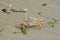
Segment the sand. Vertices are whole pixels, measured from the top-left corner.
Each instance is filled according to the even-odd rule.
[[[32,28],[30,29],[28,29],[28,34],[24,35],[21,33],[13,34],[13,32],[19,32],[20,30],[15,27],[15,24],[18,22],[20,22],[25,19],[29,16],[33,16],[34,18],[36,16],[41,17],[37,15],[37,12],[40,12],[44,15],[48,17],[54,17],[55,18],[59,20],[60,18],[60,0],[0,0],[0,10],[7,7],[9,4],[12,4],[12,7],[10,8],[22,9],[26,9],[24,8],[28,9],[28,12],[23,13],[17,12],[12,12],[9,14],[3,13],[5,12],[0,12],[0,27],[2,27],[5,29],[4,31],[0,32],[0,40],[60,40],[60,22],[58,22],[54,28],[51,27],[46,24],[45,23],[42,27],[41,25],[41,30],[37,30]],[[47,3],[47,5],[46,6],[42,6],[43,3]],[[40,18],[43,19],[46,21],[48,20],[44,17]],[[49,19],[50,18],[48,18],[48,19]],[[2,28],[0,28],[0,29],[1,29]]]

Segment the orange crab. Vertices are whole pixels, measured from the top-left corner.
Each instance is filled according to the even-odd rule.
[[[29,18],[21,22],[19,22],[18,21],[17,26],[24,25],[26,27],[24,28],[29,27],[40,27],[40,28],[41,29],[41,27],[39,26],[42,26],[40,25],[44,23],[44,21],[43,20],[39,20],[39,19],[35,17],[36,18],[30,17]]]

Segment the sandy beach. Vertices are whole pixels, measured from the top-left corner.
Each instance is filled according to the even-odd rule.
[[[29,17],[27,16],[34,16],[32,17],[38,16],[39,18],[40,16],[37,15],[37,12],[40,12],[44,15],[48,17],[52,17],[56,18],[56,19],[60,20],[60,0],[0,0],[0,11],[1,11],[1,9],[5,8],[10,4],[13,6],[10,8],[21,9],[26,9],[24,8],[28,9],[28,11],[24,13],[20,12],[12,12],[9,14],[4,13],[4,12],[0,12],[0,28],[0,29],[4,28],[2,29],[6,29],[1,32],[0,33],[0,40],[60,40],[60,21],[58,21],[58,22],[55,26],[54,28],[50,27],[49,25],[45,24],[42,26],[41,25],[41,30],[37,30],[32,28],[28,29],[28,34],[24,35],[21,33],[13,34],[13,32],[20,32],[20,30],[15,27],[15,24],[18,22],[20,22],[25,19]],[[46,6],[42,6],[43,3],[47,3],[47,5]],[[42,18],[40,19],[47,20],[45,17],[41,17]],[[50,18],[48,18],[48,19],[49,19]],[[2,27],[3,28],[1,28],[1,27]]]

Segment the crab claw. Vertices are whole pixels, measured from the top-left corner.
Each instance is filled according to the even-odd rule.
[[[44,20],[40,20],[40,22],[42,25],[45,21]]]
[[[44,21],[42,20],[38,20],[35,24],[35,26],[39,26],[40,24],[40,27],[42,23],[43,25]]]

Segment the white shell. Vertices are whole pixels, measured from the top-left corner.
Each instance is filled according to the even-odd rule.
[[[25,9],[23,10],[27,12],[28,10],[29,9]]]
[[[11,3],[10,5],[9,3],[8,7],[12,7]]]

